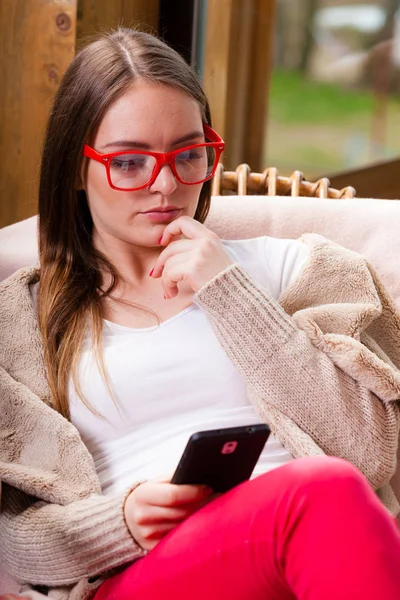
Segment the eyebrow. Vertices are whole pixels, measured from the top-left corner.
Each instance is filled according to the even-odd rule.
[[[110,142],[106,144],[102,147],[104,149],[110,147],[137,148],[145,150],[151,150],[151,145],[147,144],[149,143],[133,140],[115,140],[117,141]],[[196,139],[200,138],[204,138],[204,131],[195,131],[190,133],[175,140],[170,146],[176,146],[185,142],[189,142]]]

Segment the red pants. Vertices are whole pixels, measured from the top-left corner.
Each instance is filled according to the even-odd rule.
[[[400,533],[394,520],[380,503],[363,476],[347,462],[335,458],[316,457],[299,459],[239,486],[215,500],[187,519],[168,535],[146,556],[102,584],[94,600],[128,599],[167,600],[335,600],[400,600]]]

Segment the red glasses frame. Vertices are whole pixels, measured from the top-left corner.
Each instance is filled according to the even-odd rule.
[[[84,145],[83,152],[83,156],[101,163],[105,166],[109,185],[112,188],[119,191],[135,191],[143,189],[153,184],[160,172],[163,166],[170,165],[172,171],[175,178],[181,183],[187,185],[195,185],[206,182],[214,176],[219,160],[221,154],[225,147],[225,143],[222,139],[210,126],[203,124],[203,128],[206,139],[212,141],[186,146],[166,153],[136,150],[127,150],[104,154],[99,153],[87,144]],[[155,158],[156,164],[149,180],[144,184],[138,187],[132,188],[121,188],[114,185],[111,180],[110,168],[110,164],[113,158],[121,155],[134,154],[148,155]],[[185,182],[180,178],[175,165],[175,156],[186,150],[201,147],[214,147],[216,154],[215,163],[211,173],[206,178],[196,182]]]

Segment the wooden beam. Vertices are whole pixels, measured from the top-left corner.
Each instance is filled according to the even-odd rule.
[[[77,49],[86,43],[86,39],[91,37],[95,34],[104,31],[115,29],[119,26],[133,27],[150,32],[158,32],[159,6],[159,0],[79,0],[78,13],[77,36]]]
[[[226,139],[228,126],[227,121],[227,107],[229,90],[228,67],[231,62],[231,44],[233,9],[234,0],[208,0],[207,9],[205,44],[204,69],[203,78],[204,88],[209,100],[213,119],[213,125],[223,138]]]
[[[227,65],[228,79],[228,86],[226,104],[226,122],[227,126],[225,135],[226,151],[223,161],[225,166],[230,166],[233,170],[238,164],[247,162],[246,157],[248,128],[251,124],[251,117],[249,110],[251,87],[251,77],[253,50],[254,18],[255,1],[235,0],[231,23],[230,52],[229,61]]]
[[[266,147],[270,82],[273,65],[273,47],[276,7],[276,0],[257,0],[253,14],[252,38],[253,42],[250,66],[250,80],[247,109],[248,121],[248,126],[243,139],[244,149],[244,161],[250,165],[253,171],[261,171],[264,167],[264,148]]]
[[[26,0],[19,2],[12,0],[0,0],[0,130],[0,226],[4,226],[31,216],[37,212],[37,196],[41,150],[43,137],[49,110],[60,79],[74,55],[77,0]]]
[[[360,168],[328,176],[332,186],[340,188],[350,185],[356,188],[356,197],[369,198],[400,199],[400,181],[399,177],[400,167],[400,158],[389,161],[383,162],[362,168]]]
[[[263,149],[265,144],[269,87],[272,58],[272,46],[275,9],[276,0],[208,0],[204,68],[204,87],[210,102],[214,125],[226,142],[226,151],[223,158],[224,165],[232,170],[240,163],[247,162],[253,171],[262,169]]]

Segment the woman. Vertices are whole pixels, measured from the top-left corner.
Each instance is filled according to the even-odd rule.
[[[390,338],[378,345],[373,325],[388,332],[399,319],[365,261],[319,238],[303,242],[263,238],[239,242],[222,241],[203,225],[210,203],[210,181],[224,144],[211,127],[208,103],[194,74],[177,54],[152,36],[123,29],[95,41],[76,56],[62,81],[49,122],[43,155],[39,201],[41,269],[22,270],[2,284],[2,419],[0,441],[2,497],[0,557],[7,569],[38,592],[64,598],[226,598],[399,598],[400,537],[394,521],[372,490],[386,486],[394,470],[399,418],[400,377]],[[197,430],[252,423],[268,421],[276,435],[266,445],[252,480],[215,499],[211,490],[199,485],[174,486],[168,481],[190,434]],[[321,293],[333,300],[328,314],[318,312]],[[333,326],[330,347],[324,332],[324,319]],[[368,331],[368,344],[360,342],[358,329]],[[339,292],[332,275],[343,270]]]

